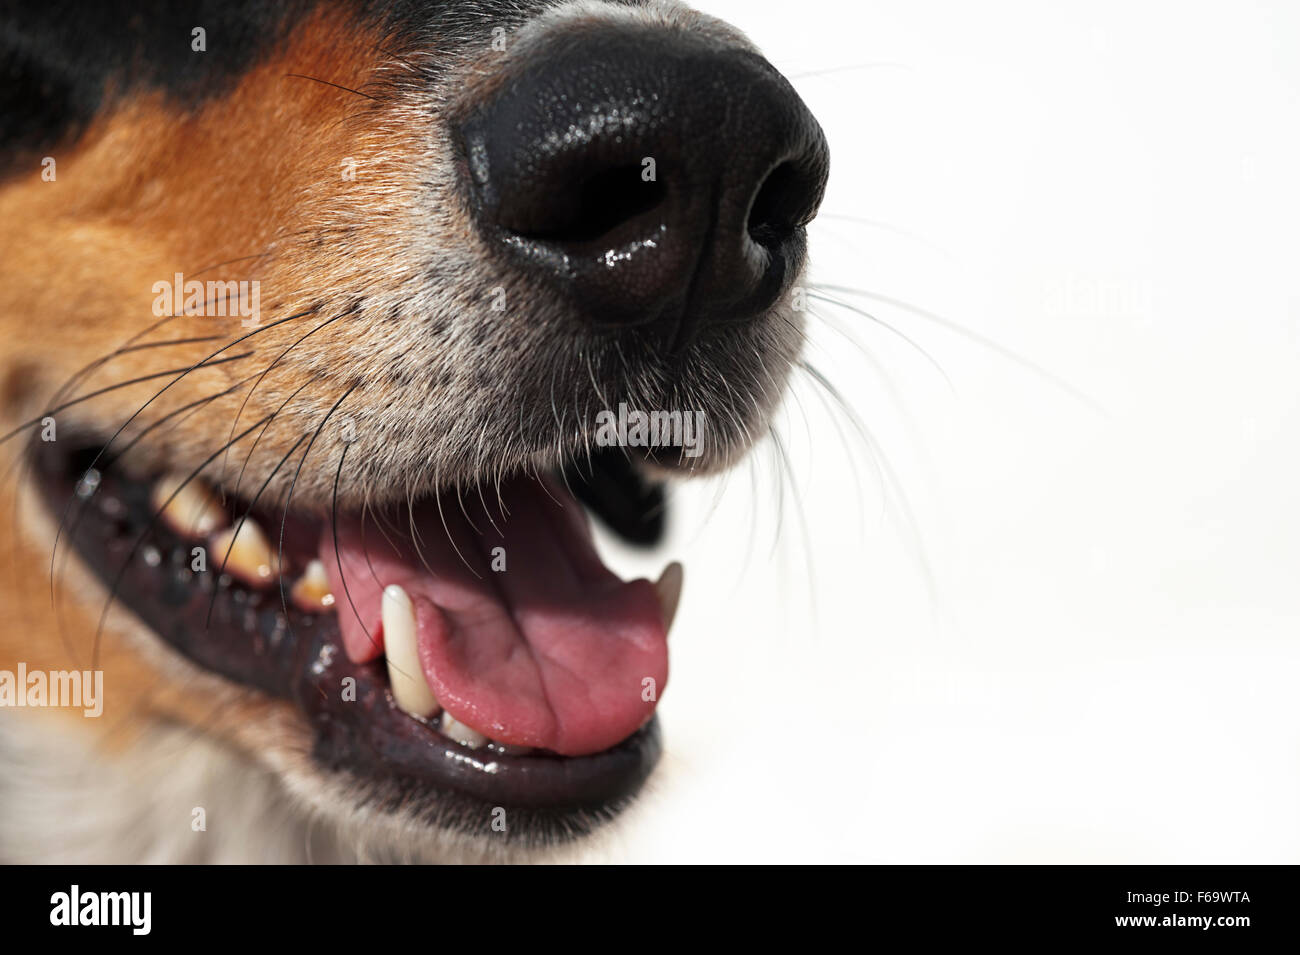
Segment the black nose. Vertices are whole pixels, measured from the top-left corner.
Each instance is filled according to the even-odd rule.
[[[512,75],[501,92],[460,126],[481,225],[504,252],[542,275],[594,324],[656,325],[677,343],[704,323],[747,319],[763,311],[788,290],[804,258],[806,226],[822,197],[830,164],[821,128],[786,80],[760,56],[684,32],[602,27],[554,38]]]

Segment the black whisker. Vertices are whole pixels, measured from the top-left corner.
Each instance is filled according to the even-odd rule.
[[[223,558],[217,577],[218,582],[224,573],[229,557],[239,533],[260,498],[284,464],[306,437],[304,434],[284,455],[280,461],[267,477],[248,505],[240,519]],[[232,500],[237,500],[239,487],[248,464],[257,446],[273,422],[284,409],[302,390],[319,380],[319,374],[303,384],[287,397],[268,418],[265,425],[259,433],[246,457],[234,489],[231,494]],[[217,593],[215,587],[205,620],[205,630],[209,625]]]
[[[177,368],[135,378],[102,388],[70,400],[54,408],[48,410],[40,417],[32,419],[18,426],[0,438],[0,445],[28,428],[41,424],[45,419],[83,402],[113,391],[170,375],[193,370],[192,365],[189,369]],[[209,363],[210,366],[236,361],[249,356],[254,352],[248,352]],[[127,424],[135,418],[134,414]]]
[[[348,309],[316,326],[288,346],[264,369],[254,385],[245,396],[234,418],[230,432],[233,435],[243,411],[251,397],[268,373],[291,351],[312,335],[341,318],[354,314],[354,310]],[[222,467],[222,473],[223,479],[228,460],[223,460]]]
[[[232,498],[237,499],[244,475],[252,457],[271,424],[275,419],[294,398],[306,388],[320,380],[322,376],[317,374],[293,391],[277,408],[265,426],[254,441],[242,465],[231,493]],[[223,477],[224,475],[224,461],[223,463]]]
[[[369,632],[351,596],[342,565],[338,537],[337,516],[338,488],[343,467],[350,444],[345,443],[341,453],[333,484],[331,500],[331,532],[337,567],[345,595],[359,625],[373,646],[377,646],[373,637]]]
[[[313,81],[339,90],[348,92],[373,101],[377,98],[346,86],[303,74],[295,73],[285,73],[284,77],[300,78]]]
[[[162,416],[144,428],[116,453],[112,459],[104,463],[103,470],[106,470],[128,453],[132,447],[154,430],[177,416],[189,411],[193,413],[209,403],[233,392],[250,380],[251,375],[224,390],[183,405]],[[68,524],[69,513],[76,503],[77,499],[75,493],[68,501],[62,513],[56,530],[55,545],[52,549],[50,571],[51,605],[57,614],[56,584],[57,576],[56,567],[57,544],[60,536],[70,538],[74,536],[82,518],[89,506],[89,501],[84,502],[76,517]]]
[[[369,499],[367,494],[362,506],[359,526],[359,530],[361,541],[361,548],[369,570],[375,583],[382,584],[369,554],[366,538],[366,521],[369,508]]]
[[[194,273],[188,275],[188,278],[193,279],[212,271],[238,262],[254,260],[268,257],[273,254],[268,246],[267,250],[261,253],[246,255],[230,259],[205,267]]]
[[[174,385],[196,369],[236,361],[254,354],[253,350],[236,356],[213,361],[216,355],[255,335],[289,321],[295,320],[313,312],[314,308],[286,317],[257,328],[222,347],[205,358],[183,370],[170,382],[157,392],[134,412],[115,432],[87,466],[87,470],[94,468],[126,428],[157,399]],[[145,377],[140,380],[148,380],[176,372],[170,371]],[[56,553],[59,541],[59,534],[56,530],[54,546]],[[95,396],[93,394],[75,400],[80,401]],[[0,443],[9,438],[5,437]]]
[[[290,506],[296,485],[306,461],[315,443],[328,421],[347,398],[360,386],[361,382],[357,381],[352,384],[337,400],[323,418],[314,432],[299,462],[288,490],[285,500],[279,537],[279,551],[281,562],[283,562],[285,529]],[[289,616],[283,575],[280,579],[280,590],[286,626]]]
[[[214,582],[219,583],[225,572],[229,557],[238,536],[261,496],[272,482],[276,474],[293,453],[308,437],[304,434],[285,452],[280,461],[264,481],[239,519],[223,557]],[[205,619],[204,630],[208,629],[219,590],[215,585]],[[267,420],[267,427],[275,415],[270,415]],[[280,559],[283,565],[283,553]]]
[[[208,336],[201,336],[179,339],[174,339],[143,343],[122,348],[113,353],[114,356],[148,349],[221,340],[227,337],[222,335],[212,335]]]
[[[124,558],[120,569],[115,578],[96,628],[92,654],[92,669],[98,669],[99,661],[100,638],[107,616],[132,560],[136,552],[167,508],[184,487],[190,483],[202,470],[210,464],[225,450],[224,445],[206,459],[179,484],[165,502],[160,506],[142,532],[135,540]],[[271,416],[259,421],[237,437],[235,441],[241,440]]]

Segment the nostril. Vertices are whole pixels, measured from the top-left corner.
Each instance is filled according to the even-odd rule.
[[[528,238],[561,243],[581,243],[596,240],[659,206],[665,195],[664,185],[656,180],[644,181],[641,165],[626,165],[606,169],[589,176],[573,188],[557,192],[553,198],[563,195],[566,201],[548,204],[553,212],[548,221],[537,221],[530,229],[516,233]]]
[[[752,202],[747,222],[747,230],[753,241],[766,247],[777,245],[811,217],[817,201],[816,186],[792,161],[785,161],[771,171],[761,185]]]

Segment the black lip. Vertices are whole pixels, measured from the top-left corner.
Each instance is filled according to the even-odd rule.
[[[454,803],[457,829],[490,832],[493,806],[520,810],[533,827],[572,833],[613,814],[638,791],[658,761],[662,746],[657,717],[615,747],[591,756],[565,757],[547,753],[519,756],[462,746],[399,710],[392,700],[383,660],[354,665],[344,654],[335,613],[309,614],[284,601],[277,587],[263,592],[244,588],[224,574],[218,582],[219,556],[204,574],[190,571],[192,541],[184,540],[161,521],[152,521],[148,482],[122,476],[118,467],[97,465],[95,490],[82,501],[77,490],[99,448],[83,441],[73,453],[64,452],[68,440],[33,445],[36,480],[46,504],[55,516],[66,514],[63,536],[107,587],[117,586],[118,599],[174,649],[206,669],[295,704],[314,732],[313,758],[324,769],[352,775],[370,794],[391,786],[387,802],[445,822],[444,803]],[[344,702],[342,690],[346,678],[355,680],[355,700]]]

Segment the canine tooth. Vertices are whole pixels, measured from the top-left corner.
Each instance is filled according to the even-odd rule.
[[[279,574],[279,561],[273,553],[265,535],[256,521],[250,517],[245,519],[242,524],[229,528],[215,535],[211,542],[214,555],[218,560],[224,560],[227,571],[250,583],[267,582]]]
[[[473,749],[480,748],[489,742],[489,738],[452,717],[450,713],[444,712],[442,718],[441,729],[443,733],[461,744]]]
[[[403,711],[422,718],[428,718],[438,711],[440,704],[428,686],[419,660],[417,646],[417,626],[413,604],[404,589],[396,585],[389,585],[383,592],[381,608],[387,666],[394,700]]]
[[[313,559],[308,564],[303,573],[293,584],[291,594],[297,604],[302,608],[308,610],[323,610],[334,606],[335,599],[331,591],[323,563],[318,559]]]
[[[156,480],[151,490],[151,501],[154,511],[161,513],[165,521],[178,533],[191,538],[205,537],[226,526],[226,514],[219,498],[215,491],[200,478],[196,477],[186,483],[182,477],[172,474],[167,474]]]
[[[666,630],[670,629],[675,618],[680,600],[684,579],[684,567],[679,561],[673,561],[665,567],[660,576],[654,585],[660,604],[663,621]]]

